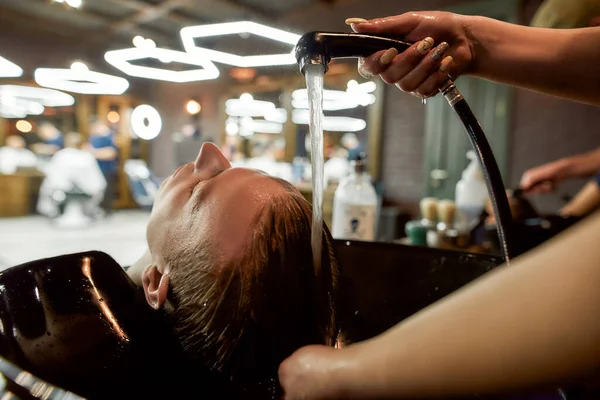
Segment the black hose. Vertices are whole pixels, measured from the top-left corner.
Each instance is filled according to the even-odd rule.
[[[513,251],[513,244],[510,242],[512,225],[512,217],[507,196],[505,190],[499,168],[487,139],[478,121],[466,101],[462,99],[452,105],[452,106],[464,126],[482,169],[485,181],[495,216],[496,219],[499,242],[506,262],[509,263],[512,258],[515,254]]]

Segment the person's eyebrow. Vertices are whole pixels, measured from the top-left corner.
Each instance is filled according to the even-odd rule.
[[[218,171],[203,182],[208,182],[214,178],[215,178],[225,171],[227,170],[225,169],[223,169]],[[200,205],[201,203],[198,196],[196,196],[195,199],[196,199],[195,203],[192,208],[192,212],[193,210],[195,212]]]

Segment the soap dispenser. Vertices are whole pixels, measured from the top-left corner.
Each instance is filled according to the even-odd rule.
[[[455,202],[458,213],[456,228],[460,231],[467,231],[478,222],[480,214],[484,209],[489,197],[483,174],[477,159],[473,150],[467,153],[467,158],[471,160],[466,169],[462,172],[462,176],[456,186],[455,197]]]

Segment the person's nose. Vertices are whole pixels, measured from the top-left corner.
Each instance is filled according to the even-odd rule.
[[[226,169],[231,168],[231,164],[229,162],[216,146],[212,143],[206,142],[202,146],[194,165],[195,172],[206,172],[213,174]]]

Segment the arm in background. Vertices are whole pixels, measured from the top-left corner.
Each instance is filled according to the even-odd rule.
[[[530,192],[548,192],[553,190],[557,184],[567,179],[582,178],[588,178],[592,176],[600,170],[600,148],[586,153],[560,159],[531,169],[524,173],[521,180],[520,187],[524,190]]]

